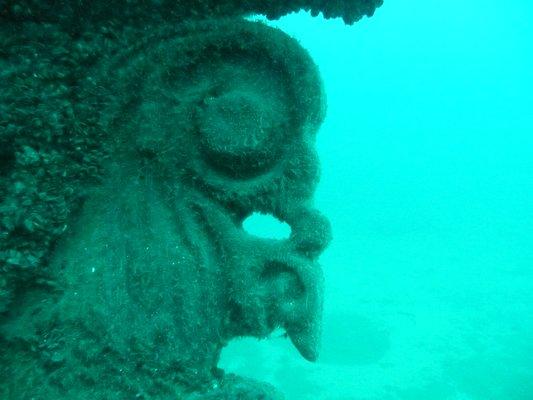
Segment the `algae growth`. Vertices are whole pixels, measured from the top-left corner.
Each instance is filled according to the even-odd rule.
[[[276,399],[282,396],[269,386],[229,375],[216,368],[221,349],[233,338],[241,336],[264,337],[278,327],[283,327],[302,356],[312,361],[318,356],[322,303],[322,273],[316,259],[330,239],[328,221],[312,206],[312,195],[319,175],[313,139],[325,111],[320,78],[312,60],[296,41],[277,30],[241,18],[256,11],[274,17],[302,8],[344,18],[349,23],[372,13],[380,1],[298,2],[160,2],[131,4],[127,2],[47,2],[27,0],[5,2],[0,11],[0,202],[0,343],[0,397],[7,399],[118,399],[135,398]],[[255,211],[272,215],[291,225],[292,235],[284,241],[256,238],[242,230],[242,222]]]

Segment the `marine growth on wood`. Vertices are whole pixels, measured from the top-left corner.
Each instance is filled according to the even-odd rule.
[[[300,9],[344,19],[348,24],[374,12],[381,0],[301,1],[97,1],[9,0],[0,2],[0,346],[0,398],[8,400],[35,399],[281,399],[282,395],[269,385],[228,374],[217,368],[220,351],[232,338],[243,336],[265,337],[281,326],[304,358],[313,361],[318,357],[324,280],[317,258],[330,240],[329,223],[313,206],[312,197],[320,173],[313,139],[325,113],[325,100],[318,71],[306,51],[294,40],[278,30],[243,18],[257,12],[272,18]],[[284,240],[258,238],[244,231],[242,221],[255,212],[273,215],[291,226],[291,236]]]

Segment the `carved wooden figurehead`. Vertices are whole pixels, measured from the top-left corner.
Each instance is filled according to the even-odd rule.
[[[316,66],[297,42],[276,29],[242,19],[243,14],[261,11],[273,17],[304,7],[352,22],[364,14],[371,15],[379,1],[346,1],[307,5],[300,2],[196,2],[192,5],[167,1],[133,6],[126,2],[38,2],[8,1],[0,11],[0,345],[0,398],[5,399],[280,399],[281,395],[267,385],[225,374],[216,367],[221,349],[233,338],[241,336],[264,337],[281,326],[304,358],[313,361],[318,357],[321,323],[323,280],[317,258],[330,240],[329,222],[312,206],[312,197],[318,178],[318,161],[314,149],[314,136],[324,116],[324,98]],[[262,239],[245,232],[241,223],[254,212],[270,214],[291,225],[291,236],[285,240]]]

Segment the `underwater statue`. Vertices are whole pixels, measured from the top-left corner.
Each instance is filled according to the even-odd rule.
[[[102,399],[281,399],[282,395],[268,385],[223,373],[217,366],[221,350],[232,338],[246,336],[265,337],[281,326],[304,358],[316,360],[320,339],[323,281],[317,258],[330,239],[329,223],[311,204],[319,173],[313,138],[324,116],[324,96],[315,64],[297,42],[280,31],[242,17],[259,12],[273,18],[301,8],[330,17],[342,16],[348,24],[373,13],[380,0],[312,1],[93,1],[0,1],[0,398],[8,400]],[[269,214],[289,224],[293,232],[287,240],[271,240],[252,236],[241,227],[244,220],[255,212]]]

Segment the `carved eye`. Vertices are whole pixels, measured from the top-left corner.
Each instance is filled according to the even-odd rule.
[[[265,169],[277,158],[279,151],[280,123],[275,121],[277,117],[269,106],[269,102],[258,94],[252,92],[238,91],[232,91],[217,97],[205,98],[203,106],[199,109],[198,118],[201,150],[205,159],[210,165],[219,170],[234,175],[243,176],[252,175]]]

